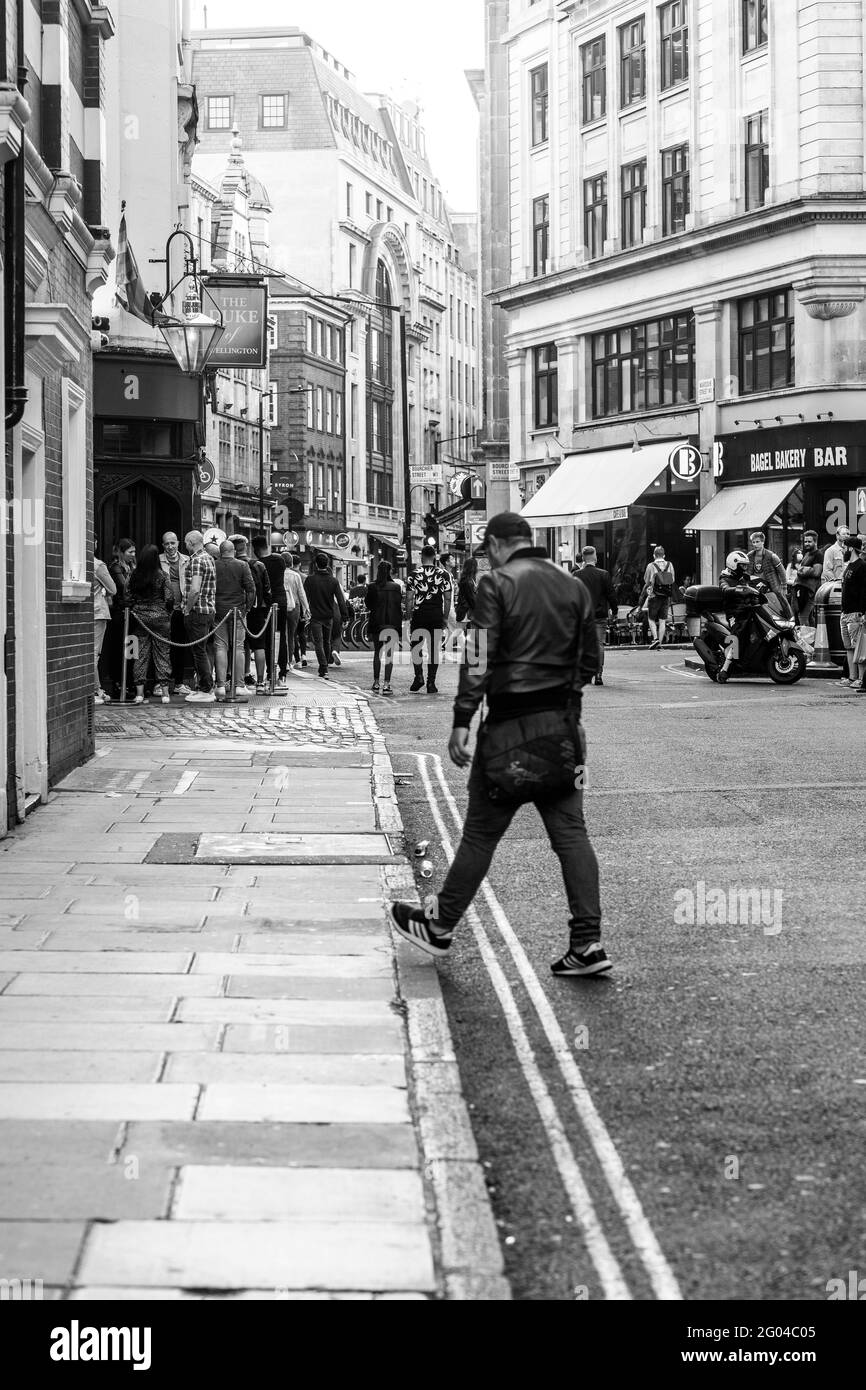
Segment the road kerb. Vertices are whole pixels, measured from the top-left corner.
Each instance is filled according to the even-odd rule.
[[[504,1263],[494,1218],[459,1078],[454,1047],[435,963],[395,938],[394,959],[398,997],[404,1003],[409,1066],[409,1098],[423,1161],[423,1177],[435,1211],[438,1267],[444,1280],[443,1297],[451,1301],[511,1301],[511,1289],[504,1275]],[[369,711],[365,721],[372,735],[373,757],[372,780],[378,827],[392,834],[403,832],[390,757]],[[382,866],[382,879],[386,900],[420,901],[411,868],[408,864]]]

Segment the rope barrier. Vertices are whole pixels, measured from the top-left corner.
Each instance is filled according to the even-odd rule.
[[[140,628],[153,639],[167,646],[185,650],[209,641],[220,628],[231,618],[235,627],[232,640],[232,651],[237,651],[236,625],[239,615],[242,626],[251,640],[258,640],[272,626],[272,656],[270,686],[273,695],[276,683],[275,678],[277,625],[274,619],[275,606],[271,607],[265,624],[259,633],[253,633],[247,625],[244,615],[240,615],[240,610],[233,608],[211,629],[201,637],[189,642],[178,642],[154,631],[129,607],[124,608],[124,632],[123,636],[124,668],[126,661],[130,659],[126,654],[129,640],[129,619],[131,613]],[[120,703],[126,703],[126,683],[125,674],[121,684]],[[232,689],[239,682],[236,673],[232,672]],[[233,696],[229,702],[236,702]]]

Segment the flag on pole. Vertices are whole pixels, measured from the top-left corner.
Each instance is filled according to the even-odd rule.
[[[126,227],[125,212],[121,211],[116,262],[116,300],[128,313],[154,327],[162,315],[155,309],[144,287],[134,254],[128,240]]]

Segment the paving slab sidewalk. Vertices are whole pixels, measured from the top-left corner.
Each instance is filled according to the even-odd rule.
[[[510,1299],[499,1243],[463,1098],[435,966],[392,938],[385,908],[391,896],[414,894],[387,752],[365,700],[333,687],[314,696],[293,680],[287,699],[256,699],[249,706],[104,714],[97,754],[0,846],[0,1280],[42,1281],[44,1296],[63,1299],[267,1298]],[[217,832],[227,847],[220,863],[198,854],[199,840]]]

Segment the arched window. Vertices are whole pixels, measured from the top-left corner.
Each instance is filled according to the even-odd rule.
[[[389,304],[393,304],[391,281],[386,265],[382,260],[379,260],[377,265],[376,280],[376,291],[375,298],[380,301]]]

